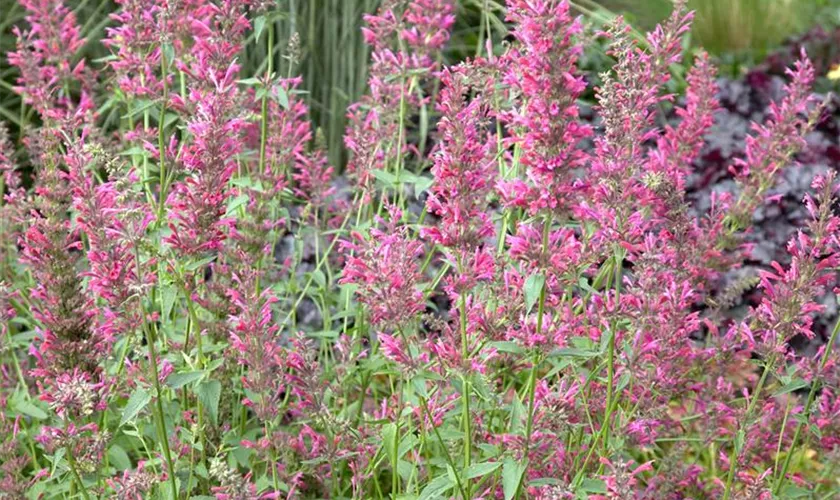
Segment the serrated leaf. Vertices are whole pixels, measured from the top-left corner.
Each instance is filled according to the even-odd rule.
[[[525,464],[508,458],[504,463],[502,473],[502,483],[505,500],[510,500],[515,496],[517,492],[526,468]]]
[[[156,102],[149,100],[138,100],[139,106],[132,108],[128,113],[121,117],[123,119],[127,119],[136,116],[154,106]]]
[[[560,348],[562,349],[557,349],[551,352],[551,356],[566,357],[573,357],[590,358],[597,357],[601,354],[595,351],[572,348]]]
[[[252,179],[247,176],[241,176],[243,177],[238,177],[230,180],[231,185],[238,187],[242,187],[251,188],[253,183]]]
[[[493,472],[502,466],[502,462],[482,462],[484,463],[474,464],[464,470],[463,477],[465,479],[471,479],[487,475]]]
[[[30,417],[41,420],[48,418],[47,413],[42,410],[42,409],[27,401],[19,401],[15,406],[15,408],[19,413],[30,416]]]
[[[179,389],[189,384],[202,378],[205,372],[201,371],[193,371],[189,372],[173,373],[166,379],[166,385],[174,389]]]
[[[382,432],[383,447],[385,448],[385,452],[388,457],[392,467],[396,466],[397,460],[395,447],[396,443],[397,428],[395,424],[389,423],[383,427]]]
[[[123,151],[118,154],[118,156],[123,156],[144,155],[149,155],[149,151],[143,147],[139,146],[134,146]]]
[[[132,468],[131,460],[125,450],[120,446],[114,443],[108,450],[108,458],[110,463],[113,464],[118,471],[128,470]]]
[[[276,99],[279,104],[285,109],[289,110],[289,98],[287,93],[285,89],[280,86],[276,86]]]
[[[804,488],[792,484],[788,484],[781,490],[779,498],[787,499],[800,498],[810,498],[812,492]]]
[[[417,395],[425,399],[428,399],[428,393],[426,385],[426,379],[420,376],[416,376],[411,379],[411,384],[414,391]]]
[[[534,273],[528,277],[525,283],[525,290],[524,288],[526,306],[526,310],[530,312],[536,302],[539,298],[545,283],[545,276],[539,273]]]
[[[793,379],[775,391],[774,390],[773,396],[775,397],[809,387],[810,383],[802,379]]]
[[[511,432],[514,433],[518,431],[523,430],[525,426],[524,421],[526,413],[525,407],[522,403],[519,398],[513,398],[511,405],[510,423],[511,427]]]
[[[163,319],[167,319],[169,318],[174,307],[175,300],[177,296],[177,289],[172,285],[162,287],[161,296],[161,311]]]
[[[138,387],[131,395],[123,411],[119,426],[121,426],[136,417],[148,404],[151,400],[151,396],[147,391],[140,387]]]
[[[412,434],[406,434],[401,440],[398,452],[398,458],[402,459],[408,451],[412,450],[419,442],[419,438]]]
[[[370,171],[370,172],[373,177],[380,181],[387,187],[392,187],[396,185],[397,181],[397,177],[393,174],[384,170],[378,169],[374,169]]]
[[[327,282],[326,281],[326,276],[320,269],[316,269],[316,270],[312,272],[312,278],[315,283],[322,288],[326,287]]]
[[[335,330],[320,330],[322,331],[308,332],[306,335],[311,338],[331,339],[335,339],[339,337],[339,332]]]
[[[259,16],[254,19],[254,23],[255,39],[259,40],[264,29],[266,24],[266,16]]]
[[[67,449],[66,447],[62,447],[57,449],[54,455],[50,457],[48,455],[47,459],[51,462],[51,469],[50,478],[54,477],[59,465],[62,461],[66,453]]]
[[[433,186],[435,181],[434,178],[425,176],[416,176],[414,181],[415,191],[415,196],[418,197],[424,192],[428,190]]]
[[[592,294],[594,294],[598,292],[592,287],[587,278],[583,277],[582,276],[579,280],[578,285],[581,289]]]
[[[175,52],[173,44],[170,42],[163,42],[162,45],[162,50],[163,54],[168,61],[175,61]]]
[[[185,268],[186,270],[191,272],[199,269],[214,261],[216,257],[214,256],[210,256],[205,258],[191,262]]]
[[[521,354],[525,352],[521,346],[515,342],[507,341],[494,341],[489,344],[498,351],[501,352],[516,354]]]
[[[422,490],[418,500],[429,500],[441,497],[444,493],[455,485],[454,483],[447,473],[435,478],[426,485],[426,487]]]
[[[200,383],[196,389],[196,392],[200,401],[210,416],[213,423],[218,424],[218,410],[221,393],[221,383],[216,380],[208,380]]]
[[[598,479],[588,478],[581,481],[581,489],[588,493],[601,493],[605,494],[608,493],[607,487],[605,481]]]
[[[227,205],[226,212],[226,216],[228,217],[233,214],[236,210],[245,205],[250,201],[250,196],[246,194],[241,194],[229,200]]]

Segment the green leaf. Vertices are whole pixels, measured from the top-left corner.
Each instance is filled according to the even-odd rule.
[[[109,462],[115,466],[118,471],[128,470],[132,468],[131,460],[125,450],[120,446],[114,443],[108,450],[108,454]]]
[[[397,177],[393,174],[384,170],[378,169],[374,169],[370,171],[370,172],[376,179],[383,183],[385,187],[394,187],[397,183]]]
[[[526,469],[526,464],[512,459],[507,459],[504,463],[502,473],[502,483],[505,500],[511,500],[516,494],[519,488],[520,483]]]
[[[139,106],[133,108],[125,115],[120,118],[127,119],[137,115],[143,112],[148,110],[156,104],[154,101],[148,100],[138,100]],[[139,150],[143,150],[143,148],[137,147]]]
[[[47,458],[51,463],[51,468],[50,478],[54,477],[59,465],[63,460],[67,450],[66,446],[56,450],[55,454],[52,456],[48,456]]]
[[[511,426],[510,431],[514,433],[521,430],[524,430],[525,426],[524,421],[527,411],[525,407],[522,403],[519,398],[513,398],[510,410],[510,424]]]
[[[579,280],[578,285],[581,289],[591,294],[594,294],[598,292],[592,287],[587,278],[583,277],[582,276]]]
[[[502,466],[502,462],[482,462],[484,463],[474,464],[464,470],[463,475],[464,479],[471,479],[487,475],[493,472],[501,466]]]
[[[415,196],[419,198],[420,194],[430,189],[435,182],[434,178],[425,176],[416,176],[414,183],[415,189]]]
[[[398,452],[398,455],[400,459],[403,457],[419,443],[419,438],[412,434],[406,434],[401,440]]]
[[[170,316],[174,306],[178,291],[175,287],[171,285],[166,286],[162,287],[161,294],[161,308],[162,317],[167,320]]]
[[[810,498],[812,492],[806,489],[792,484],[788,484],[781,490],[779,498],[787,499],[800,498]]]
[[[233,198],[228,201],[226,212],[226,218],[233,214],[236,210],[245,205],[250,201],[250,196],[246,194],[241,194]]]
[[[443,474],[430,481],[422,491],[418,500],[430,500],[436,498],[440,498],[444,493],[455,485],[454,483],[448,474]]]
[[[289,100],[288,94],[284,88],[280,86],[276,86],[276,100],[283,108],[288,110],[290,105]]]
[[[247,176],[243,176],[241,177],[237,177],[230,180],[231,185],[238,187],[249,188],[253,188],[253,182],[251,178]]]
[[[321,288],[325,288],[327,284],[326,276],[320,269],[316,269],[312,274],[312,278],[315,283]]]
[[[778,389],[773,393],[773,397],[775,397],[809,387],[811,384],[802,379],[794,379]]]
[[[254,23],[255,39],[258,40],[260,39],[262,31],[264,30],[266,23],[266,16],[259,16],[254,19]]]
[[[523,348],[515,342],[507,341],[494,341],[489,344],[498,351],[507,353],[516,354],[521,354],[525,352]]]
[[[206,409],[214,424],[218,424],[218,410],[221,393],[221,383],[216,380],[208,380],[200,383],[196,389],[196,392],[201,403]]]
[[[600,354],[596,351],[587,350],[572,348],[560,348],[562,349],[557,349],[551,352],[551,356],[566,357],[574,357],[589,358],[598,357]]]
[[[179,389],[189,384],[202,378],[204,371],[191,371],[189,372],[173,373],[166,379],[166,385],[174,389]]]
[[[216,256],[213,255],[208,257],[198,260],[192,262],[185,266],[185,269],[190,272],[195,271],[207,265],[215,260]]]
[[[608,493],[607,487],[605,481],[598,479],[588,478],[581,481],[581,488],[584,492],[591,493],[600,493],[604,494]]]
[[[525,293],[526,309],[529,313],[540,296],[545,282],[545,276],[539,273],[535,273],[528,277],[525,284]]]
[[[398,457],[395,454],[397,450],[395,450],[397,431],[397,426],[393,423],[389,423],[383,427],[382,433],[383,445],[392,467],[396,466]]]
[[[416,376],[411,379],[411,384],[414,391],[417,395],[425,399],[428,399],[428,392],[426,384],[426,379],[421,376]]]
[[[140,387],[138,387],[131,395],[123,412],[119,425],[121,426],[136,417],[148,404],[151,400],[151,396],[147,391]]]
[[[172,62],[175,58],[175,52],[173,44],[170,42],[163,42],[162,45],[162,50],[163,54],[168,61]]]
[[[134,146],[123,151],[118,154],[118,156],[123,156],[144,155],[148,155],[149,153],[145,148],[138,146]]]
[[[745,435],[746,433],[744,429],[740,429],[737,433],[735,439],[735,448],[738,453],[742,451],[744,446],[746,437]]]
[[[306,335],[311,338],[332,339],[337,339],[339,335],[339,332],[335,330],[321,330],[323,331],[308,332]]]
[[[27,415],[36,419],[42,420],[48,418],[47,413],[42,410],[42,409],[27,401],[21,401],[15,405],[16,410],[21,414]]]

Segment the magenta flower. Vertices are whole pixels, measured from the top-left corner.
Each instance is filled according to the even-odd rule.
[[[11,65],[18,67],[21,73],[15,91],[22,95],[25,103],[33,107],[42,117],[59,120],[71,112],[75,106],[71,96],[66,94],[64,85],[81,84],[82,102],[86,99],[93,81],[84,59],[79,60],[75,65],[70,65],[85,42],[80,35],[75,16],[60,0],[24,0],[20,2],[27,10],[26,20],[31,29],[24,31],[13,28],[18,39],[16,51],[9,53],[9,61]]]
[[[242,149],[241,132],[246,124],[238,115],[235,77],[239,67],[232,63],[219,81],[213,78],[214,89],[210,91],[192,90],[189,97],[196,106],[196,116],[188,125],[193,140],[184,153],[183,161],[188,174],[187,178],[175,186],[168,202],[175,220],[169,224],[173,233],[165,239],[179,253],[190,256],[201,256],[221,249],[222,243],[226,238],[226,230],[233,222],[225,218],[226,204],[229,194],[228,183],[236,167],[235,157]]]
[[[353,241],[341,241],[342,248],[347,255],[343,276],[339,283],[358,285],[356,292],[359,299],[370,311],[370,321],[375,326],[388,329],[397,329],[416,319],[417,315],[425,309],[423,294],[418,287],[419,277],[418,260],[423,250],[422,243],[408,238],[408,227],[398,225],[402,213],[395,207],[391,207],[389,221],[377,220],[383,228],[371,228],[368,238],[356,232]]]
[[[786,95],[780,103],[771,103],[769,117],[765,124],[753,124],[754,135],[746,138],[746,158],[737,160],[730,169],[738,180],[742,190],[738,199],[732,209],[731,220],[743,226],[757,207],[763,202],[766,191],[770,188],[777,173],[791,162],[795,154],[806,145],[805,136],[814,127],[822,112],[822,106],[816,104],[811,88],[815,77],[813,65],[803,51],[800,59],[793,70],[787,70],[790,81],[784,88]]]
[[[504,117],[513,136],[512,140],[522,147],[521,162],[527,169],[527,180],[502,181],[499,186],[503,199],[508,205],[526,208],[532,214],[542,211],[560,211],[568,209],[572,205],[579,169],[585,165],[587,154],[578,148],[581,141],[591,135],[591,128],[578,120],[578,107],[576,101],[586,86],[576,67],[582,48],[574,38],[582,32],[580,22],[571,17],[568,1],[545,1],[508,0],[508,19],[516,24],[512,34],[517,42],[504,57],[504,82],[510,85],[514,108]]]
[[[370,94],[350,107],[348,114],[349,124],[344,139],[345,145],[351,154],[347,168],[366,196],[370,196],[373,170],[383,169],[401,155],[410,152],[405,140],[399,143],[400,129],[406,125],[400,121],[400,108],[405,105],[410,110],[418,110],[421,105],[430,103],[428,97],[419,98],[411,89],[432,77],[438,66],[436,58],[449,38],[449,34],[454,22],[454,6],[452,0],[413,0],[409,1],[389,0],[381,5],[377,14],[364,16],[368,27],[362,29],[365,40],[373,49],[369,81]]]
[[[250,405],[261,420],[268,421],[277,416],[285,387],[285,352],[280,345],[279,325],[273,322],[272,307],[277,301],[269,288],[255,295],[255,273],[251,273],[250,279],[237,279],[238,286],[229,290],[230,299],[237,312],[229,317],[231,346],[239,363],[246,366],[248,370],[242,381],[244,387],[260,397],[258,401],[251,401]]]

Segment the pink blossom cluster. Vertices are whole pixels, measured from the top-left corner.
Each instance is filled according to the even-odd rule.
[[[20,0],[27,13],[9,58],[29,127],[0,128],[0,494],[38,498],[53,491],[71,497],[265,499],[326,498],[599,499],[778,498],[837,495],[840,454],[840,324],[824,332],[818,318],[836,314],[827,299],[836,294],[840,252],[836,173],[816,175],[802,203],[807,221],[789,240],[786,259],[750,275],[747,235],[753,214],[766,202],[781,171],[792,166],[825,109],[812,95],[815,71],[804,52],[764,123],[753,125],[743,157],[730,166],[736,193],[715,194],[702,214],[685,197],[690,176],[720,107],[713,59],[704,53],[683,57],[692,17],[682,0],[663,23],[642,39],[619,17],[600,33],[615,64],[601,75],[590,121],[582,114],[589,78],[580,68],[590,34],[567,0],[506,0],[503,18],[482,12],[486,55],[458,62],[449,38],[462,37],[459,3],[446,0],[386,0],[364,18],[363,38],[372,51],[367,94],[348,110],[347,165],[332,164],[310,113],[313,103],[296,68],[301,56],[274,49],[287,13],[278,6],[242,0],[119,0],[103,40],[85,40],[72,8],[58,0]],[[251,49],[267,41],[270,60],[251,75]],[[75,53],[97,42],[112,56],[91,62]],[[675,66],[687,67],[679,94],[671,73]],[[272,63],[288,61],[283,78]]]

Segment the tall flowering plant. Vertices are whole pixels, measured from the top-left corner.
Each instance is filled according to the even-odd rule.
[[[837,326],[824,333],[817,318],[831,313],[824,298],[835,291],[838,256],[835,173],[816,176],[803,203],[808,222],[789,239],[786,258],[743,280],[729,272],[751,259],[750,224],[784,169],[791,168],[825,108],[810,94],[815,72],[805,53],[789,74],[780,99],[746,139],[745,155],[730,166],[735,192],[714,194],[705,213],[686,200],[688,182],[719,108],[715,69],[709,56],[682,54],[692,15],[679,1],[672,15],[643,39],[618,18],[601,32],[615,65],[601,76],[590,120],[584,111],[588,77],[579,67],[588,34],[566,0],[506,0],[506,40],[485,20],[487,46],[476,59],[453,61],[458,3],[445,0],[387,0],[365,16],[362,32],[372,51],[368,95],[348,109],[347,166],[329,164],[320,132],[308,121],[311,102],[294,70],[303,56],[294,36],[287,48],[274,44],[284,24],[302,22],[286,5],[242,0],[118,1],[103,40],[85,39],[72,9],[58,0],[20,0],[27,13],[9,57],[29,127],[0,129],[0,487],[11,498],[421,499],[624,498],[787,498],[837,495],[840,416]],[[88,62],[75,53],[98,42],[112,55]],[[244,68],[253,45],[268,56],[253,75]],[[683,95],[673,94],[672,68],[685,64]],[[751,289],[746,307],[732,307],[745,289]],[[274,74],[280,57],[288,62],[284,76]]]

